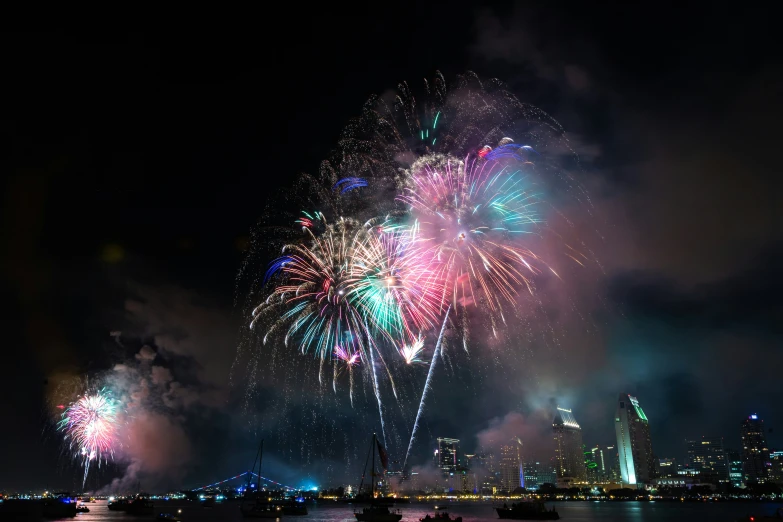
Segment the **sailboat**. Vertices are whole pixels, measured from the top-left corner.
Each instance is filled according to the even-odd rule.
[[[385,451],[377,440],[377,435],[373,434],[370,450],[372,454],[371,476],[372,488],[371,486],[370,506],[362,509],[362,513],[354,512],[357,522],[400,522],[402,515],[399,510],[391,511],[388,504],[377,502],[375,489],[376,485],[375,458],[376,449],[378,450],[382,465],[386,468],[388,459],[385,455]],[[363,486],[364,475],[362,475],[362,484]],[[367,464],[365,462],[365,470]]]
[[[248,475],[248,491],[253,473],[257,459],[259,465],[258,482],[256,490],[255,504],[245,505],[245,499],[243,498],[240,508],[242,514],[244,518],[253,518],[276,519],[283,517],[281,507],[268,502],[263,502],[260,496],[261,486],[261,467],[263,456],[263,438],[257,454],[256,460],[254,460],[253,467]]]

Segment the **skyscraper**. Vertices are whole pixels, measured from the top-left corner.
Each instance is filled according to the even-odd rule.
[[[501,489],[510,493],[515,489],[519,487],[524,487],[523,471],[521,457],[521,447],[517,442],[500,447],[500,477]]]
[[[741,487],[744,485],[744,477],[742,461],[740,452],[733,450],[727,450],[727,461],[729,469],[729,478],[732,486]]]
[[[458,453],[460,439],[444,438],[437,438],[437,448],[435,451],[435,465],[444,475],[455,472],[459,464]]]
[[[769,465],[770,452],[767,446],[764,430],[763,420],[759,419],[757,414],[752,414],[741,423],[742,456],[744,477],[746,481],[753,480],[760,482],[764,482],[767,477],[767,469]]]
[[[719,483],[729,481],[729,470],[726,453],[724,447],[722,437],[706,437],[704,436],[700,439],[686,441],[687,457],[686,465],[692,469],[698,471],[702,482]]]
[[[558,479],[571,479],[563,482],[578,482],[583,483],[587,481],[581,429],[570,410],[558,407],[553,422],[553,427],[555,446],[556,467]]]
[[[635,397],[622,393],[619,398],[615,424],[622,482],[631,485],[648,483],[655,476],[655,465],[652,450],[648,420]]]

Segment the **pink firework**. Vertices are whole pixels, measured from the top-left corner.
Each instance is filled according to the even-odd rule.
[[[57,428],[64,433],[65,439],[70,441],[70,446],[84,463],[84,480],[85,482],[92,461],[97,460],[99,464],[113,454],[118,423],[118,415],[119,403],[113,399],[107,390],[103,389],[94,394],[83,396],[69,406],[64,412]]]
[[[360,362],[361,358],[360,352],[353,352],[339,345],[335,346],[334,356],[335,358],[345,363],[349,367],[357,365]]]

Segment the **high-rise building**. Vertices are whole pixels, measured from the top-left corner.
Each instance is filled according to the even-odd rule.
[[[589,450],[590,452],[590,461],[596,465],[594,466],[588,465],[587,474],[588,481],[592,483],[600,483],[606,481],[606,474],[605,461],[603,451],[598,445]]]
[[[770,452],[767,446],[764,430],[763,420],[759,419],[757,414],[752,414],[742,422],[741,426],[742,454],[744,478],[746,482],[752,480],[760,482],[764,482],[767,477],[767,468],[770,467]]]
[[[458,452],[460,439],[444,438],[437,438],[437,448],[435,451],[435,466],[444,474],[454,473],[456,471],[459,464]]]
[[[727,450],[727,462],[729,470],[729,479],[733,487],[742,487],[744,484],[743,464],[740,452],[732,450]]]
[[[707,482],[716,484],[729,481],[729,468],[727,462],[727,458],[723,443],[722,437],[707,437],[703,436],[701,439],[691,440],[686,440],[687,459],[686,464],[688,467],[698,472],[702,482]]]
[[[770,481],[775,483],[779,485],[783,483],[783,451],[772,451],[770,454],[771,467],[769,469],[768,477]]]
[[[568,482],[584,483],[587,479],[586,475],[585,458],[583,449],[581,428],[570,410],[558,407],[553,422],[557,479],[572,479]]]
[[[500,481],[501,489],[510,493],[515,489],[519,487],[524,487],[524,479],[521,456],[521,445],[516,443],[505,445],[500,447]]]
[[[621,394],[619,398],[615,424],[622,482],[631,485],[648,483],[655,476],[655,465],[652,449],[648,419],[641,408],[637,399],[631,395]]]
[[[618,483],[621,481],[621,477],[619,463],[619,457],[618,452],[615,446],[609,446],[605,448],[604,453],[605,469],[607,476],[608,482]]]

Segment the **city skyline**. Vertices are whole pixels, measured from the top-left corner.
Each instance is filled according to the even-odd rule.
[[[753,413],[738,424],[737,437],[744,444],[742,453],[724,444],[724,436],[703,436],[697,439],[683,438],[683,456],[677,457],[656,455],[651,451],[652,443],[649,436],[649,421],[637,398],[626,394],[619,395],[617,416],[614,420],[618,446],[595,446],[586,451],[581,436],[581,428],[571,410],[557,406],[552,424],[555,442],[549,454],[540,452],[523,456],[524,441],[515,435],[505,442],[499,441],[497,460],[492,448],[478,447],[462,461],[454,451],[460,440],[442,437],[436,438],[436,466],[446,480],[439,484],[447,489],[458,490],[447,477],[458,469],[492,478],[473,480],[487,491],[492,488],[508,492],[520,487],[536,488],[546,482],[562,487],[580,484],[618,484],[633,487],[649,487],[659,484],[702,484],[744,486],[750,482],[783,482],[783,451],[770,450],[765,441],[762,418]],[[448,465],[444,466],[438,454],[443,452],[445,443]],[[626,450],[617,450],[625,444]]]

